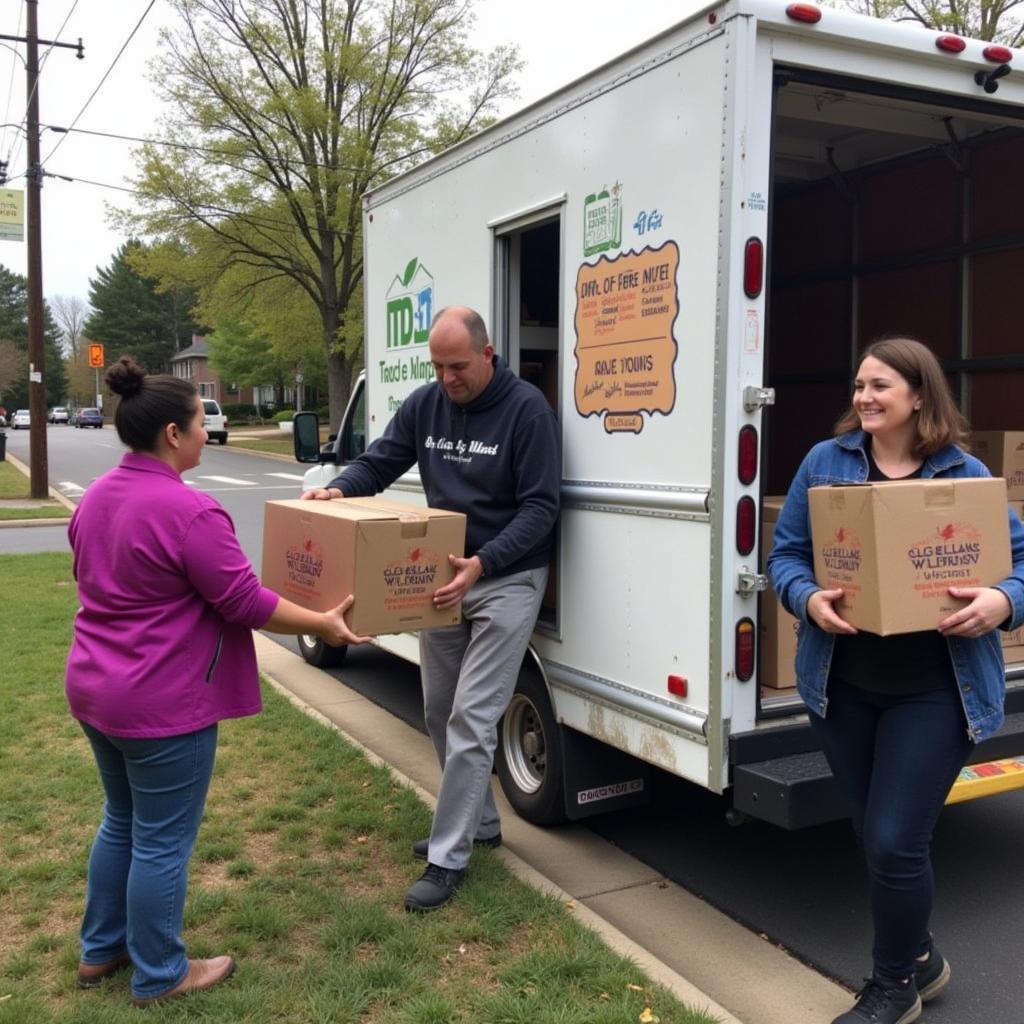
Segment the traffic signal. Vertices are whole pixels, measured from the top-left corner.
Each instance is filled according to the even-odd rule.
[[[89,343],[89,366],[92,368],[104,368],[104,345],[101,343]]]

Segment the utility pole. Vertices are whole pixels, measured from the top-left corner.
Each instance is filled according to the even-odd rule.
[[[26,43],[26,84],[28,99],[26,118],[28,165],[26,176],[28,309],[27,314],[28,339],[30,434],[30,492],[32,498],[46,498],[48,494],[48,471],[46,437],[46,406],[41,237],[41,191],[44,172],[40,165],[39,134],[38,46],[40,42],[50,46],[76,49],[79,60],[85,56],[80,38],[77,45],[38,39],[38,0],[26,0],[27,20],[25,37],[0,36],[0,39],[10,39]]]

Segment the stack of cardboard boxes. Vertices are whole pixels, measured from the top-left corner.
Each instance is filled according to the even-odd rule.
[[[760,684],[774,692],[767,696],[795,687],[795,661],[798,621],[783,609],[774,592],[769,589],[762,593],[760,621]],[[769,496],[764,499],[762,509],[762,539],[761,572],[767,572],[767,557],[773,546],[775,524],[784,501],[784,496]]]
[[[971,452],[984,462],[994,476],[1003,477],[1006,481],[1008,501],[1018,516],[1024,522],[1024,431],[976,431],[971,438]],[[1024,626],[1013,631],[1000,633],[1005,658],[1008,663],[1024,662]]]

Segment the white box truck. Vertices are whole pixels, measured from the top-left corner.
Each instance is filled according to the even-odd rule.
[[[936,351],[965,410],[979,429],[1024,427],[1024,336],[1011,301],[1024,280],[1024,52],[802,3],[732,0],[714,6],[364,196],[366,368],[338,436],[307,481],[318,485],[378,435],[409,391],[434,377],[426,341],[433,313],[450,303],[473,306],[486,317],[495,346],[515,370],[540,386],[559,414],[564,448],[563,507],[552,581],[514,699],[502,723],[497,766],[503,788],[519,813],[539,823],[578,817],[644,798],[651,764],[721,794],[731,790],[733,820],[752,814],[790,828],[843,815],[844,809],[796,694],[758,665],[764,592],[762,518],[765,496],[784,494],[801,457],[847,406],[858,351],[873,335],[893,330],[921,336]],[[976,752],[982,762],[1024,753],[1024,664],[1008,668],[1007,729]],[[387,637],[380,645],[415,660],[414,637]],[[1024,778],[1010,767],[974,773],[1007,786]],[[418,480],[413,473],[396,485],[396,495],[417,501]],[[304,653],[318,661],[330,653],[307,639]]]

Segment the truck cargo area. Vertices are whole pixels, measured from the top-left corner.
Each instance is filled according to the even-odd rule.
[[[924,340],[940,357],[954,392],[973,427],[980,430],[1020,429],[1022,423],[1019,396],[1024,393],[1024,353],[1019,322],[1012,310],[1013,296],[1024,276],[1024,208],[1018,198],[1020,169],[1024,164],[1024,130],[1015,110],[890,87],[867,93],[865,82],[782,68],[776,74],[765,383],[776,390],[776,405],[764,417],[764,494],[783,496],[802,458],[813,443],[831,435],[833,423],[848,403],[858,351],[873,338],[886,333],[905,333]],[[784,686],[762,689],[762,711],[782,710],[794,697]]]
[[[1024,206],[1018,200],[1020,169],[1024,164],[1024,132],[1016,110],[825,75],[782,68],[777,72],[774,110],[765,383],[776,392],[776,403],[764,417],[763,450],[764,495],[783,496],[804,454],[815,442],[831,435],[834,422],[848,403],[859,351],[876,336],[902,332],[926,342],[940,358],[954,393],[975,430],[1011,430],[1024,426],[1019,396],[1024,393],[1024,346],[1012,302],[1024,276]],[[737,810],[791,828],[844,817],[847,811],[808,728],[787,717],[801,705],[788,680],[771,675],[762,644],[762,669],[773,684],[761,687],[761,730],[732,738],[733,798]],[[1008,663],[1007,723],[999,735],[978,747],[971,760],[976,764],[1024,752],[1024,664]]]

